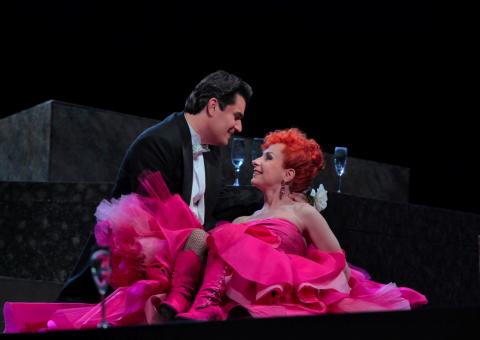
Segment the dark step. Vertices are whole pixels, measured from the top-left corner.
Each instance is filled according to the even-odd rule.
[[[154,124],[158,121],[131,115],[51,100],[0,120],[0,139],[5,142],[0,144],[0,181],[71,182],[114,182],[121,161],[128,147],[138,134],[148,127]],[[356,196],[402,202],[409,202],[409,172],[408,168],[349,157],[346,170],[342,180],[343,192]],[[323,183],[328,191],[336,190],[336,176],[329,150],[325,150],[326,167],[318,176],[316,184]],[[252,138],[246,138],[246,157],[240,173],[240,183],[246,185],[250,183],[252,171],[250,150]],[[222,151],[224,176],[227,184],[233,183],[233,167],[230,159],[229,148],[225,147]],[[164,113],[159,119],[166,117],[168,113]]]
[[[28,280],[2,276],[0,276],[0,310],[3,310],[3,306],[6,301],[15,302],[54,302],[62,286],[62,282],[53,282],[33,280]],[[3,312],[0,315],[0,326],[3,331],[4,325]]]
[[[480,233],[480,215],[409,204],[397,203],[342,194],[329,193],[328,207],[323,213],[346,252],[348,261],[367,270],[374,280],[385,283],[393,281],[399,285],[414,288],[428,296],[431,306],[459,306],[480,305],[479,262],[478,237]],[[0,249],[3,255],[0,260],[0,275],[26,279],[63,282],[72,270],[89,234],[95,224],[94,211],[99,202],[109,191],[110,187],[106,184],[86,183],[17,183],[9,182],[0,184],[6,194],[0,192],[0,196],[11,200],[0,202]],[[260,207],[261,193],[253,187],[227,187],[227,194],[221,205],[224,212],[235,215],[239,202],[251,202],[251,210]]]

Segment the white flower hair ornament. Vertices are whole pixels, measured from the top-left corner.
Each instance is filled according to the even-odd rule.
[[[324,187],[321,183],[318,188],[316,190],[311,188],[309,200],[314,207],[320,212],[326,208],[328,199],[327,192]]]

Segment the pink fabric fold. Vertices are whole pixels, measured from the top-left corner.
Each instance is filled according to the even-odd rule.
[[[344,252],[323,252],[308,244],[299,229],[286,219],[271,218],[241,224],[221,223],[210,233],[207,242],[211,252],[215,252],[230,268],[226,282],[226,295],[222,304],[226,316],[238,307],[247,311],[254,317],[288,316],[369,311],[407,310],[427,303],[425,296],[410,288],[398,287],[393,283],[383,284],[372,281],[365,270],[350,266],[351,276],[348,281],[343,270],[347,265]],[[117,289],[105,300],[108,322],[114,325],[128,325],[158,322],[157,307],[168,293],[174,260],[193,229],[202,227],[189,208],[178,195],[171,195],[159,173],[151,173],[141,178],[139,191],[110,201],[102,201],[96,210],[97,224],[94,232],[99,245],[109,247],[112,255],[112,271],[111,286]],[[100,321],[101,313],[100,304],[36,303],[20,303],[6,302],[4,309],[6,325],[5,332],[35,332],[58,329],[76,329],[96,327]]]
[[[116,289],[105,301],[108,322],[114,325],[129,325],[155,322],[156,308],[165,297],[170,287],[170,278],[175,258],[179,251],[183,249],[186,240],[194,228],[203,228],[199,222],[179,195],[171,195],[160,173],[149,173],[141,178],[138,192],[123,196],[119,199],[103,200],[96,209],[97,224],[94,230],[98,245],[110,247],[112,264],[111,286]],[[36,332],[44,330],[94,328],[100,322],[101,314],[100,304],[14,303],[5,303],[4,313],[6,322],[5,332]]]
[[[399,288],[394,284],[382,284],[369,280],[368,273],[352,268],[350,280],[346,278],[344,270],[347,265],[344,252],[330,253],[320,251],[311,245],[307,246],[305,240],[296,226],[287,220],[273,218],[264,220],[253,221],[243,224],[223,224],[211,233],[207,241],[211,251],[216,252],[221,259],[231,267],[231,275],[228,280],[226,294],[233,302],[247,310],[253,317],[266,317],[366,311],[406,310],[426,303],[426,297],[410,288]],[[227,302],[224,309],[227,315],[232,306],[232,302]]]

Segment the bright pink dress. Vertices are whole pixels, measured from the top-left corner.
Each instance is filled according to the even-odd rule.
[[[320,251],[312,245],[307,244],[299,229],[292,223],[284,219],[272,218],[240,224],[225,224],[214,229],[207,240],[210,250],[216,253],[231,269],[227,279],[226,296],[232,301],[224,300],[223,307],[226,317],[233,306],[242,306],[252,317],[268,317],[353,312],[401,310],[408,310],[426,303],[426,297],[410,288],[398,287],[393,283],[381,284],[370,280],[365,272],[350,267],[351,276],[348,281],[343,271],[346,265],[345,254],[341,252],[329,253]]]
[[[252,317],[269,317],[369,311],[406,310],[426,303],[426,297],[410,288],[399,288],[392,283],[386,285],[370,281],[365,273],[351,268],[351,276],[348,282],[343,271],[346,265],[344,252],[325,253],[307,244],[299,229],[288,220],[273,218],[238,224],[225,223],[216,227],[207,239],[210,251],[215,252],[230,268],[226,286],[226,294],[222,305],[227,318],[233,307],[244,308]],[[104,200],[96,210],[98,222],[94,230],[99,245],[110,247],[112,255],[112,272],[111,285],[115,290],[106,300],[107,321],[113,326],[154,323],[159,321],[156,309],[169,290],[171,272],[176,255],[183,247],[192,229],[202,227],[188,207],[178,195],[171,195],[159,173],[151,173],[141,181],[141,195],[134,193],[109,202]],[[44,303],[8,303],[4,305],[5,332],[35,332],[48,330],[94,328],[100,321],[100,304]]]
[[[165,297],[170,287],[170,276],[177,253],[182,250],[188,237],[193,229],[203,227],[179,195],[171,195],[164,181],[159,173],[151,173],[139,181],[141,185],[138,191],[142,195],[135,193],[125,195],[120,198],[101,202],[95,213],[98,222],[94,229],[98,245],[110,247],[112,263],[111,286],[116,290],[105,299],[108,322],[112,325],[128,325],[158,322],[156,308]],[[5,332],[35,332],[49,330],[95,328],[101,319],[100,304],[48,303],[12,303],[6,302],[4,306]]]

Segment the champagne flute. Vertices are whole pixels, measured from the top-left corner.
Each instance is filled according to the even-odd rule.
[[[244,161],[245,157],[245,142],[244,138],[240,138],[236,137],[237,138],[233,138],[231,146],[231,160],[233,165],[235,169],[235,179],[233,185],[234,186],[239,186],[239,178],[240,168],[242,165]]]
[[[105,297],[109,284],[111,272],[110,253],[108,248],[103,248],[94,252],[91,257],[91,269],[92,275],[98,291],[101,297],[101,314],[102,318],[100,323],[96,326],[99,328],[108,328],[109,325],[106,319]]]
[[[341,194],[341,178],[344,174],[347,162],[347,147],[335,147],[334,158],[334,164],[338,179],[338,187],[337,192]]]
[[[263,151],[262,153],[261,146],[263,145],[264,139],[262,138],[253,138],[252,140],[251,155],[252,161],[253,161],[261,156],[262,156]]]
[[[262,144],[263,146],[264,139],[262,138],[254,138],[252,139],[251,150],[251,160],[252,162],[258,158],[262,156],[263,152],[261,148]]]

